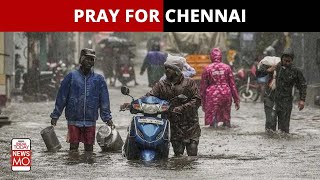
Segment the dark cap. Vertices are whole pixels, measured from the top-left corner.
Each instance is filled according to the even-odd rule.
[[[80,56],[87,56],[96,57],[95,52],[93,49],[85,48],[81,50],[81,52]]]
[[[284,49],[284,50],[281,57],[281,60],[284,55],[290,56],[293,60],[294,56],[294,52],[292,48],[288,48]]]

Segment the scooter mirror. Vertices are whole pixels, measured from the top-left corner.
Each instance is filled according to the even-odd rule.
[[[124,95],[129,95],[130,91],[128,87],[124,86],[122,86],[121,89],[121,93]]]

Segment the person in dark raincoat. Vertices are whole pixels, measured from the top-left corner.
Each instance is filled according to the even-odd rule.
[[[290,48],[286,48],[283,52],[280,63],[274,66],[261,65],[257,72],[257,76],[264,76],[268,74],[270,79],[265,86],[265,91],[264,106],[266,117],[266,122],[265,126],[266,132],[276,131],[277,124],[280,131],[285,133],[289,133],[290,119],[293,103],[293,98],[292,94],[293,86],[296,86],[299,91],[300,101],[299,99],[298,106],[299,110],[303,110],[306,96],[306,90],[307,86],[306,81],[301,70],[294,66],[293,62],[294,56],[294,51]],[[275,86],[271,86],[271,81],[275,78]]]
[[[197,156],[198,150],[199,139],[201,134],[201,131],[199,123],[198,110],[201,104],[201,100],[198,88],[194,80],[189,78],[185,78],[182,73],[183,66],[183,62],[179,60],[175,59],[167,59],[164,65],[165,67],[166,79],[160,81],[154,85],[152,89],[147,95],[151,95],[169,101],[175,97],[181,94],[187,96],[187,99],[183,100],[176,98],[171,103],[171,111],[169,111],[167,116],[170,121],[171,133],[171,142],[175,156],[179,156],[183,154],[186,148],[187,156]]]
[[[99,109],[100,111],[100,116],[103,122],[112,127],[114,126],[113,123],[110,108],[109,94],[106,82],[102,75],[94,73],[91,68],[94,66],[95,55],[95,51],[86,48],[81,50],[80,59],[79,61],[81,65],[80,68],[71,72],[65,77],[61,83],[56,100],[54,109],[50,116],[51,118],[51,125],[55,126],[65,107],[65,115],[68,126],[68,140],[70,144],[70,151],[78,151],[79,144],[81,141],[84,145],[85,152],[92,152],[95,139],[95,134],[96,122],[98,119]]]
[[[113,48],[109,47],[102,47],[104,48],[100,48],[98,52],[97,50],[97,57],[99,57],[100,58],[96,60],[96,67],[101,69],[103,71],[106,80],[109,79],[109,84],[112,85],[113,85],[114,74],[115,64],[116,59],[115,58],[115,53]]]
[[[148,79],[148,86],[151,87],[160,80],[160,79],[164,74],[164,63],[166,60],[167,54],[163,52],[160,51],[160,44],[158,43],[154,43],[152,46],[150,51],[148,51],[141,68],[140,75],[143,75],[146,69],[147,69]]]

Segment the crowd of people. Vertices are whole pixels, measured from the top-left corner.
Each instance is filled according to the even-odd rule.
[[[227,128],[231,128],[231,108],[233,102],[237,111],[240,107],[240,100],[232,69],[228,64],[222,62],[222,51],[218,48],[212,48],[209,55],[212,63],[205,67],[201,77],[200,86],[191,78],[195,73],[195,69],[190,66],[184,57],[178,55],[174,55],[161,51],[159,44],[156,43],[150,46],[141,68],[140,76],[147,70],[148,78],[148,85],[152,90],[145,95],[149,96],[151,95],[165,100],[169,100],[178,95],[183,94],[187,97],[187,101],[178,101],[172,104],[173,108],[172,112],[169,112],[168,118],[171,124],[171,143],[175,155],[178,156],[184,154],[185,148],[188,156],[197,156],[198,152],[198,146],[201,134],[201,129],[199,123],[198,110],[201,106],[205,116],[204,120],[205,124],[214,128],[220,124]],[[96,73],[92,70],[96,57],[95,51],[91,49],[82,49],[80,56],[80,68],[69,73],[62,82],[57,96],[54,109],[50,116],[52,125],[55,126],[64,109],[66,118],[68,123],[68,134],[71,151],[77,151],[79,147],[79,143],[84,143],[85,151],[92,151],[95,138],[95,133],[96,121],[100,115],[101,119],[109,126],[114,127],[110,107],[110,102],[107,83],[104,77]],[[257,76],[262,77],[268,75],[269,79],[265,84],[266,89],[264,103],[266,122],[265,128],[267,133],[276,132],[278,123],[278,130],[284,133],[289,133],[290,118],[292,107],[292,89],[295,85],[299,90],[300,96],[300,100],[298,104],[299,110],[303,109],[306,96],[306,81],[301,71],[293,65],[294,54],[292,49],[288,48],[283,51],[280,62],[274,65],[270,66],[263,64],[257,71]],[[270,87],[270,81],[275,81],[277,85]],[[177,119],[175,113],[182,114]]]

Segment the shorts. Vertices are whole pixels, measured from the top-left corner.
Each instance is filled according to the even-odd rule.
[[[93,145],[95,141],[95,126],[87,127],[78,127],[74,125],[68,125],[68,137],[69,143],[76,144],[80,142],[84,143],[85,144]]]

